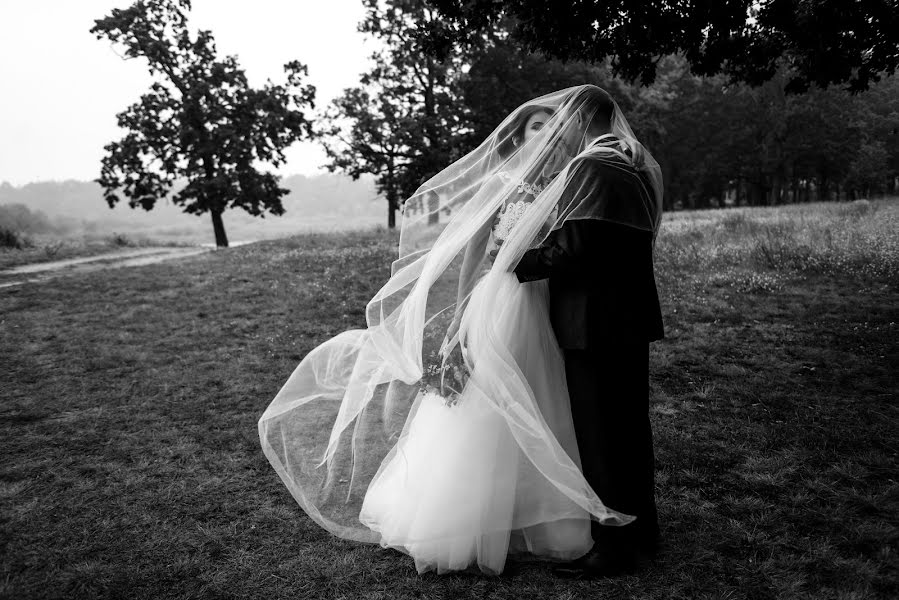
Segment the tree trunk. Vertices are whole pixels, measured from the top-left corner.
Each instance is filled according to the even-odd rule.
[[[396,226],[396,203],[392,199],[388,199],[388,229],[394,229]]]
[[[816,185],[816,190],[817,200],[822,202],[827,200],[827,193],[828,181],[826,175],[822,175]]]
[[[756,181],[752,181],[747,185],[749,185],[748,196],[748,202],[749,206],[758,206],[762,204],[763,194],[762,186]]]
[[[216,247],[228,247],[228,241],[225,230],[222,217],[222,212],[224,207],[220,207],[220,198],[216,197],[211,197],[209,193],[209,188],[204,188],[203,194],[204,204],[209,208],[211,215],[216,243]],[[213,155],[209,153],[205,153],[202,157],[206,182],[211,182],[214,180],[216,168],[215,159]],[[208,144],[208,134],[204,126],[201,122],[198,128],[201,134],[201,139]]]
[[[388,206],[388,229],[395,229],[396,225],[396,211],[399,204],[399,198],[400,194],[398,185],[395,178],[395,170],[394,159],[391,155],[387,165],[387,173],[381,189],[385,192]],[[413,207],[405,206],[403,210],[409,210]]]
[[[773,206],[781,204],[781,198],[783,186],[783,179],[781,173],[777,172],[773,177],[770,201],[770,205]]]
[[[228,241],[223,222],[221,211],[212,210],[211,215],[217,247],[228,247]]]
[[[663,194],[663,212],[666,212],[674,210],[675,201],[674,200],[674,195],[670,191]]]
[[[428,223],[430,225],[436,225],[439,221],[439,215],[440,197],[434,192],[430,192],[427,197]]]

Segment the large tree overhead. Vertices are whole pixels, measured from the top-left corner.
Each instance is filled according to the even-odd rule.
[[[789,72],[786,92],[803,92],[813,85],[824,88],[837,83],[854,92],[865,90],[884,74],[893,75],[899,62],[899,0],[553,0],[429,0],[442,17],[423,24],[419,32],[420,43],[434,56],[444,56],[453,46],[496,27],[498,23],[512,20],[512,37],[522,48],[565,60],[601,61],[610,56],[615,73],[629,80],[639,79],[646,86],[655,80],[658,61],[668,54],[683,54],[695,75],[726,74],[732,81],[758,85],[771,79],[785,63]]]
[[[575,84],[592,83],[607,89],[621,106],[638,138],[651,150],[664,169],[666,209],[711,207],[734,203],[758,205],[895,193],[899,168],[898,78],[872,79],[867,92],[853,95],[837,86],[794,94],[797,69],[786,60],[773,59],[771,76],[758,86],[735,81],[725,73],[699,77],[685,53],[666,54],[653,63],[655,82],[647,86],[615,75],[612,63],[620,59],[614,56],[595,62],[553,59],[541,52],[522,52],[521,42],[508,32],[516,29],[516,18],[504,11],[486,26],[459,34],[452,20],[444,20],[432,9],[436,0],[364,0],[369,11],[359,29],[379,38],[384,47],[358,87],[346,91],[330,108],[322,132],[331,167],[356,176],[372,172],[388,204],[388,223],[392,228],[400,202],[414,191],[423,180],[476,146],[513,110],[524,101]],[[432,58],[420,48],[434,30],[460,39]],[[427,199],[417,198],[403,206],[405,211],[420,211]],[[502,1],[484,4],[486,14]],[[563,5],[551,3],[552,11]]]
[[[151,210],[158,199],[165,198],[178,178],[188,183],[173,196],[173,202],[193,214],[210,213],[217,246],[228,246],[222,215],[226,208],[242,208],[254,216],[285,213],[281,199],[289,191],[278,186],[278,176],[257,169],[257,162],[279,166],[285,159],[283,151],[296,141],[312,135],[311,124],[302,111],[313,107],[315,88],[302,82],[308,68],[296,60],[285,65],[287,85],[275,85],[270,81],[260,89],[250,87],[245,74],[234,56],[218,58],[212,33],[203,29],[192,34],[188,26],[189,0],[139,0],[126,9],[113,9],[109,16],[95,21],[91,33],[124,49],[125,58],[144,58],[151,73],[157,80],[139,101],[117,115],[119,126],[128,131],[122,140],[107,144],[99,181],[110,208],[120,201],[120,193],[129,199],[130,206]]]

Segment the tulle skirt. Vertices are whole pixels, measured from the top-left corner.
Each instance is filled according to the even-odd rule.
[[[513,273],[501,273],[488,291],[483,277],[475,288],[459,328],[466,345],[472,375],[457,404],[447,405],[436,393],[419,393],[395,447],[383,461],[364,494],[359,520],[380,536],[380,545],[395,548],[411,555],[419,572],[434,570],[441,573],[476,566],[486,573],[502,573],[508,555],[523,555],[553,559],[573,559],[586,553],[592,545],[589,514],[558,489],[526,456],[516,439],[506,412],[533,401],[543,422],[536,427],[551,434],[579,470],[580,462],[570,410],[563,358],[549,321],[547,279],[521,284]],[[498,345],[508,349],[534,400],[488,397],[489,392],[498,388],[491,379],[508,376],[490,349]]]

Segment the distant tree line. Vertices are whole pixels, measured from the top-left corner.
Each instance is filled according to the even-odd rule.
[[[699,77],[691,75],[683,58],[668,56],[660,62],[656,83],[643,89],[621,84],[617,96],[635,132],[658,159],[664,171],[666,208],[702,208],[727,204],[759,206],[798,202],[850,199],[896,193],[899,174],[899,80],[892,76],[872,85],[868,91],[854,95],[835,86],[825,90],[814,88],[802,94],[789,94],[784,90],[789,78],[782,69],[769,81],[757,87],[728,83],[723,76]]]

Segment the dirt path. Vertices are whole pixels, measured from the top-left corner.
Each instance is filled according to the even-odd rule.
[[[148,247],[144,248],[116,251],[100,255],[24,265],[0,271],[0,289],[32,282],[41,282],[62,275],[91,272],[103,269],[146,265],[173,259],[189,257],[211,251],[209,247]]]

